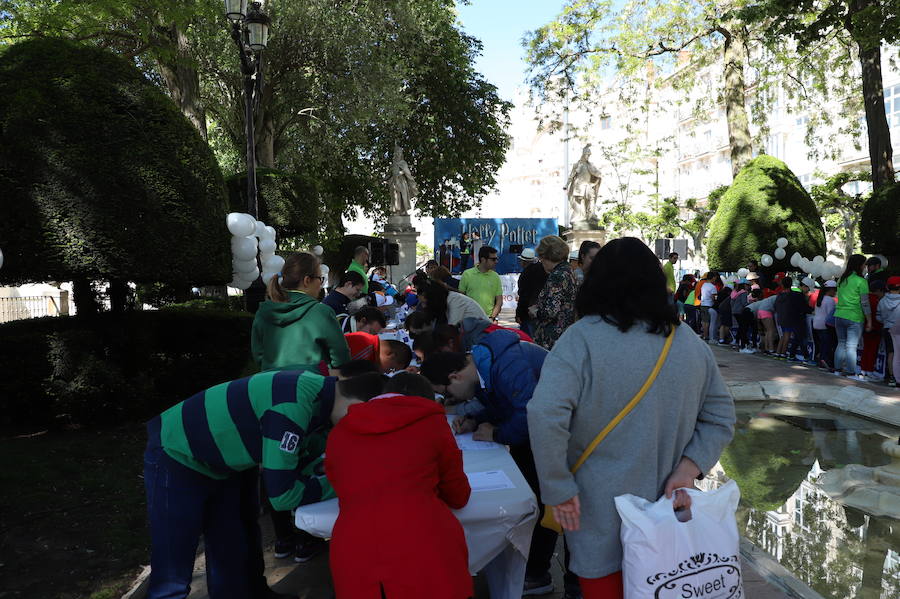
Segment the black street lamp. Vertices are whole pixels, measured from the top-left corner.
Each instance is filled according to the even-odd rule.
[[[261,9],[261,2],[252,2],[247,11],[248,0],[225,0],[225,15],[232,23],[232,37],[238,48],[242,73],[244,80],[247,177],[247,212],[258,219],[254,122],[254,110],[261,96],[263,83],[262,62],[262,52],[267,46],[270,19]]]

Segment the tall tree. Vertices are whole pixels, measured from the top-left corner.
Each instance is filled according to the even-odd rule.
[[[798,52],[803,53],[807,47],[814,47],[823,40],[836,35],[847,35],[852,41],[860,68],[859,91],[865,114],[873,186],[876,190],[894,181],[893,155],[889,125],[886,117],[881,66],[882,59],[881,44],[900,42],[900,14],[894,1],[884,0],[753,0],[738,13],[744,21],[759,23],[765,33],[764,38],[769,46],[780,44],[787,35],[797,40]]]
[[[541,99],[565,97],[571,93],[588,103],[596,90],[612,72],[631,79],[648,80],[648,63],[658,70],[678,69],[671,83],[678,89],[688,91],[697,83],[699,70],[720,58],[725,63],[722,78],[722,101],[725,106],[734,176],[752,157],[752,140],[746,106],[745,70],[748,65],[748,31],[742,22],[733,18],[730,12],[743,1],[694,0],[675,3],[664,0],[637,0],[622,5],[612,0],[569,0],[558,18],[530,34],[526,40],[530,70],[529,82]],[[694,53],[688,64],[677,65],[682,52]]]
[[[812,186],[811,195],[822,218],[826,233],[833,234],[843,243],[843,254],[840,258],[847,259],[851,254],[856,253],[859,244],[858,235],[858,229],[862,211],[867,199],[863,194],[849,194],[842,189],[850,182],[871,181],[871,175],[867,172],[850,172],[844,171],[830,177],[822,184]]]

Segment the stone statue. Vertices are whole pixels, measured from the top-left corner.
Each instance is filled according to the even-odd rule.
[[[416,183],[410,170],[409,166],[403,157],[403,150],[395,144],[394,157],[391,169],[391,176],[389,182],[392,200],[391,215],[407,216],[412,206],[412,201],[418,196],[418,191]]]
[[[565,188],[567,192],[570,209],[570,224],[584,223],[591,219],[595,218],[595,207],[601,181],[601,171],[589,161],[591,144],[587,144],[583,149],[581,157],[572,168]]]

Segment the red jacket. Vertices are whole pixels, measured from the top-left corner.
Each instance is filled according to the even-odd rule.
[[[340,513],[334,528],[330,551],[331,570],[337,599],[382,599],[381,588],[389,599],[465,599],[474,595],[472,581],[468,569],[468,552],[462,526],[450,510],[465,507],[471,492],[463,467],[462,454],[455,442],[442,406],[425,398],[394,395],[386,395],[352,407],[330,434],[327,442],[325,468],[340,500]]]

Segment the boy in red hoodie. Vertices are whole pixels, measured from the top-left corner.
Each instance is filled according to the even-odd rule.
[[[423,376],[399,372],[385,384],[385,393],[363,404],[354,405],[329,436],[326,451],[326,473],[340,500],[340,514],[334,527],[330,553],[331,570],[337,599],[467,599],[474,594],[468,567],[468,553],[462,526],[451,511],[467,505],[471,490],[463,468],[462,455],[456,444],[442,407],[434,401],[432,386]]]

